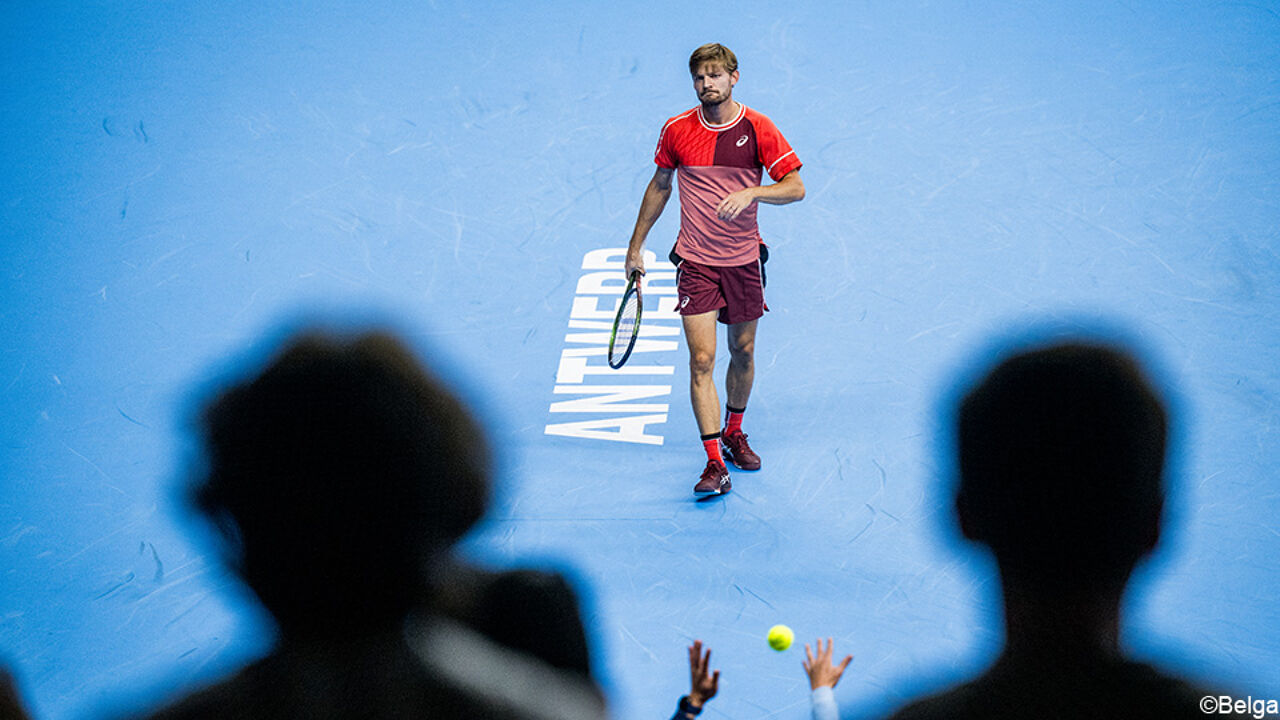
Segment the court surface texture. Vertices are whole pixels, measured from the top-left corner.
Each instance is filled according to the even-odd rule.
[[[145,707],[228,673],[269,649],[270,630],[182,497],[200,463],[192,417],[220,383],[246,373],[290,329],[310,323],[396,329],[478,409],[498,457],[497,500],[463,552],[481,565],[561,569],[582,593],[595,665],[618,719],[667,718],[688,686],[685,645],[703,639],[723,677],[707,718],[802,718],[809,712],[802,649],[773,653],[764,634],[776,622],[856,656],[835,694],[848,717],[872,716],[983,668],[1000,646],[998,583],[990,560],[961,541],[950,514],[949,398],[1000,347],[1032,338],[1088,333],[1134,346],[1170,394],[1175,419],[1166,538],[1126,599],[1124,645],[1137,656],[1192,677],[1219,679],[1253,698],[1280,698],[1280,373],[1280,3],[845,2],[704,4],[424,3],[320,4],[87,2],[6,6],[0,26],[2,347],[0,653],[41,719],[100,717]],[[696,104],[685,62],[694,47],[713,40],[731,46],[742,63],[735,99],[772,117],[803,160],[804,202],[759,210],[770,247],[768,313],[759,326],[756,381],[744,426],[765,467],[734,474],[732,495],[697,503],[691,491],[704,460],[687,399],[687,356],[670,303],[670,269],[652,263],[643,345],[622,373],[606,373],[598,335],[622,284],[616,261],[635,221],[662,121]],[[664,259],[679,225],[674,197],[647,245]]]

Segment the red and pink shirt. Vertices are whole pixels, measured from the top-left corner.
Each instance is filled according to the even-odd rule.
[[[775,182],[802,165],[791,147],[769,118],[740,104],[737,116],[723,125],[710,125],[704,117],[700,106],[668,120],[663,128],[655,154],[655,163],[661,167],[678,171],[678,189],[681,208],[681,222],[676,251],[682,257],[704,265],[735,266],[751,263],[758,259],[760,238],[757,220],[757,203],[753,203],[731,222],[719,219],[716,209],[723,198],[732,192],[760,184],[764,170]]]

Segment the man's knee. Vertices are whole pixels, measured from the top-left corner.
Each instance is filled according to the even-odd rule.
[[[694,351],[690,355],[690,371],[694,376],[707,375],[713,373],[715,362],[715,356],[714,352]]]
[[[740,325],[731,326],[728,336],[728,345],[733,361],[738,364],[750,363],[754,354],[755,324],[751,322]]]

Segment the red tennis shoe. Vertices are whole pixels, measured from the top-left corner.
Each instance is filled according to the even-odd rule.
[[[694,494],[702,496],[717,495],[729,492],[732,487],[727,469],[724,464],[715,460],[708,460],[706,467],[702,473],[699,482],[695,485]]]
[[[721,442],[722,453],[726,459],[740,469],[750,471],[759,470],[761,466],[761,459],[750,447],[747,441],[747,435],[740,430],[735,430],[722,433]]]

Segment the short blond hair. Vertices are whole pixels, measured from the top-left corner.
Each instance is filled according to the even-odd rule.
[[[697,48],[692,54],[689,61],[690,74],[695,74],[702,65],[708,63],[719,65],[728,73],[736,72],[738,68],[738,62],[735,54],[728,48],[718,43],[710,43]]]

